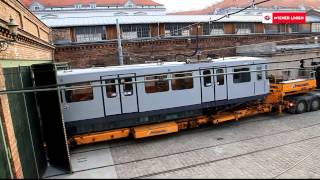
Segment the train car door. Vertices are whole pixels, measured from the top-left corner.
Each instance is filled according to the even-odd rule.
[[[256,72],[254,73],[256,76],[254,80],[253,78],[254,84],[255,95],[259,95],[267,93],[266,92],[266,87],[265,89],[266,84],[265,77],[265,71],[261,71],[265,68],[262,68],[266,66],[263,65],[256,65]]]
[[[103,86],[101,87],[103,96],[103,100],[105,113],[106,116],[120,114],[122,113],[121,100],[120,88],[118,76],[116,75],[111,75],[109,76],[102,76],[101,79],[101,84],[106,86]]]
[[[226,73],[226,68],[216,68],[214,69],[215,75],[214,81],[215,89],[215,100],[218,101],[227,99],[227,75],[223,73]]]
[[[128,113],[137,112],[139,111],[138,106],[138,99],[137,88],[136,83],[131,83],[137,80],[136,79],[135,74],[121,74],[123,75],[118,75],[118,76],[120,80],[120,89],[121,99],[122,113]]]
[[[202,103],[207,102],[211,102],[215,100],[215,95],[214,90],[215,92],[214,85],[214,78],[213,74],[214,70],[212,69],[200,69],[200,74],[204,77],[201,77],[201,83],[202,99]]]

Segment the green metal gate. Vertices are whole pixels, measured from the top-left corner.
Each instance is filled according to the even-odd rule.
[[[26,93],[8,94],[8,97],[12,120],[15,134],[23,172],[24,178],[41,178],[47,166],[47,160],[46,160],[42,137],[40,120],[37,109],[35,96],[33,92],[31,93]],[[17,67],[13,68],[6,68],[3,70],[5,78],[7,90],[14,89],[32,88],[33,84],[31,74],[30,67]]]

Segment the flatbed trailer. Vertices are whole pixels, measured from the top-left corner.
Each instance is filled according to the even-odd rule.
[[[134,127],[118,129],[108,131],[78,135],[68,138],[68,144],[72,146],[79,145],[89,144],[103,141],[107,141],[116,139],[125,138],[132,136],[136,139],[144,138],[172,133],[176,133],[183,130],[191,128],[195,128],[205,124],[217,124],[229,121],[238,121],[239,119],[257,115],[274,111],[281,113],[285,110],[291,113],[297,113],[297,114],[306,112],[319,110],[320,106],[320,91],[316,91],[317,85],[317,81],[313,75],[313,78],[303,79],[297,79],[285,81],[278,81],[270,82],[270,93],[261,101],[251,102],[240,106],[225,108],[229,110],[221,110],[212,114],[176,120],[167,122],[144,125]]]

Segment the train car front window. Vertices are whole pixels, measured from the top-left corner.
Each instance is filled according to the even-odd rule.
[[[241,83],[250,82],[251,80],[251,73],[246,71],[250,71],[250,69],[248,68],[237,68],[235,69],[234,70],[235,74],[233,76],[233,82],[236,83]],[[239,72],[241,73],[236,73]]]
[[[132,78],[124,78],[123,81],[124,83],[123,88],[124,94],[125,96],[129,96],[133,95],[133,84],[130,82],[132,82]]]
[[[106,80],[105,84],[106,82],[107,86],[106,84],[106,90],[107,96],[108,98],[112,98],[117,97],[117,93],[116,88],[115,81],[114,79],[112,80]]]
[[[193,83],[192,72],[188,72],[190,73],[181,73],[173,74],[172,77],[173,78],[172,83],[172,90],[176,90],[191,89],[193,88]],[[180,79],[175,79],[175,78],[179,78]],[[189,79],[188,77],[192,77],[190,78]],[[184,78],[185,77],[186,77],[188,78]]]
[[[82,89],[67,90],[65,91],[66,99],[67,102],[70,103],[76,102],[85,101],[93,100],[94,97],[93,92],[93,88],[91,87],[87,87]],[[82,83],[80,84],[75,84],[68,87],[79,86],[87,86],[91,84],[89,83]]]
[[[164,80],[167,78],[167,75],[157,75],[155,76],[149,76],[145,77],[145,80],[148,81],[152,81],[150,82],[146,82],[145,84],[145,92],[147,93],[151,93],[164,92],[169,91],[169,84],[168,80]]]

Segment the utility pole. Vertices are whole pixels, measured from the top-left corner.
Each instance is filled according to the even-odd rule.
[[[117,36],[118,48],[118,57],[119,65],[123,65],[123,51],[121,42],[120,31],[120,27],[118,19],[116,19]]]

